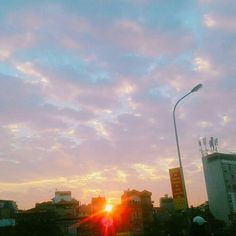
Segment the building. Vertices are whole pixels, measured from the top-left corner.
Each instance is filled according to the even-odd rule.
[[[71,195],[71,191],[56,191],[55,193],[55,197],[52,199],[54,204],[58,204],[56,203],[63,201],[70,202],[72,199]]]
[[[46,207],[42,208],[33,208],[28,210],[20,211],[18,212],[16,221],[15,234],[12,235],[48,235],[53,236],[62,235],[61,230],[57,222],[57,218],[55,212],[50,210],[52,209],[50,207],[48,211]],[[75,236],[77,235],[73,235],[71,236]]]
[[[172,197],[170,197],[166,194],[165,196],[160,198],[160,208],[168,212],[173,212],[174,210],[174,202]]]
[[[50,230],[52,231],[50,235],[61,235],[60,233],[67,236],[77,236],[77,231],[76,224],[82,219],[79,216],[79,210],[80,202],[75,199],[71,197],[71,191],[56,191],[53,199],[52,197],[52,201],[44,202],[40,203],[36,203],[35,208],[30,209],[26,211],[22,211],[22,212],[18,214],[17,220],[18,228],[24,231],[32,232],[32,236],[36,232],[40,232],[43,224],[45,225],[44,229]],[[34,223],[30,224],[31,220]]]
[[[106,198],[104,197],[99,197],[101,196],[92,198],[91,202],[91,206],[92,214],[96,214],[100,212],[104,211],[106,204]]]
[[[56,216],[56,221],[62,232],[67,235],[73,236],[77,235],[77,231],[76,227],[71,227],[74,225],[79,221],[79,216],[78,218],[79,212],[79,207],[80,203],[76,199],[72,198],[71,193],[71,191],[56,191],[52,203],[54,207]]]
[[[236,154],[231,154],[219,153],[215,152],[215,153],[205,155],[202,159],[205,178],[210,210],[214,216],[216,218],[224,221],[228,224],[235,219],[236,215]]]
[[[106,198],[104,197],[98,196],[100,197],[95,197],[91,199],[91,214],[89,218],[90,224],[90,231],[94,233],[94,235],[99,235],[97,236],[103,235],[104,225],[103,226],[103,221],[105,210],[106,202]]]
[[[91,204],[86,204],[88,205],[84,204],[82,204],[79,206],[78,213],[79,217],[89,217],[92,213]]]
[[[0,227],[8,227],[15,226],[15,219],[17,211],[17,207],[16,202],[9,200],[0,200]]]
[[[124,193],[121,197],[121,224],[124,231],[132,232],[135,235],[140,235],[150,230],[153,222],[153,207],[152,203],[151,198],[152,193],[148,191],[126,190],[128,191],[124,191]]]

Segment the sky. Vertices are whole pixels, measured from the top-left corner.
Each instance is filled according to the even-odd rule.
[[[178,167],[178,160],[172,113],[175,103],[199,83],[203,84],[202,89],[181,101],[176,110],[176,119],[189,204],[195,206],[206,201],[207,197],[201,158],[198,143],[199,138],[217,137],[219,141],[218,151],[223,152],[236,152],[235,136],[236,132],[236,114],[235,110],[236,92],[236,68],[235,64],[236,50],[236,3],[232,0],[76,0],[0,0],[0,168],[0,199],[10,199],[16,201],[20,210],[34,207],[35,203],[52,200],[56,190],[72,190],[72,196],[83,203],[89,203],[92,197],[104,196],[114,202],[118,202],[125,189],[150,190],[155,206],[159,205],[159,199],[166,194],[172,195],[168,169]]]

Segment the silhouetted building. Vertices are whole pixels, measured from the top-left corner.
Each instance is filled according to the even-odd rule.
[[[87,217],[91,215],[92,213],[92,209],[91,204],[87,204],[87,205],[85,204],[83,204],[79,206],[79,210],[78,213],[80,217]]]
[[[103,219],[105,210],[106,202],[106,198],[104,197],[99,197],[101,196],[92,198],[91,203],[91,216],[89,217],[90,223],[90,227],[92,233],[93,231],[94,235],[102,236],[103,234]]]
[[[13,235],[20,235],[29,236],[33,235],[56,236],[64,236],[61,231],[59,226],[57,222],[57,218],[55,212],[47,209],[35,208],[34,208],[24,211],[20,211],[17,215],[16,225],[15,230],[16,234]]]
[[[56,191],[55,194],[54,198],[52,199],[55,204],[61,201],[65,201],[68,202],[72,200],[71,193],[71,191]]]
[[[151,198],[152,193],[145,190],[141,192],[136,190],[126,190],[128,191],[124,191],[124,193],[121,197],[121,224],[123,228],[124,231],[132,232],[134,235],[138,235],[150,230],[151,227],[153,222],[153,207],[152,203]]]
[[[173,212],[174,210],[174,204],[173,199],[172,197],[168,197],[167,193],[165,196],[160,198],[160,208],[161,208],[169,212]]]
[[[6,227],[15,226],[15,219],[17,211],[17,206],[15,202],[10,200],[0,200],[0,227]]]
[[[236,154],[213,153],[202,157],[205,178],[210,210],[215,217],[220,220],[224,220],[228,225],[231,220],[235,219],[236,213]]]
[[[71,192],[69,191],[57,191],[55,192],[55,196],[53,199],[53,204],[55,209],[56,217],[56,221],[62,232],[67,235],[75,236],[77,235],[77,231],[76,227],[71,226],[78,222],[79,218],[78,219],[79,205],[79,201],[78,201],[73,198],[72,199]]]
[[[105,197],[99,197],[101,196],[92,198],[91,203],[92,214],[93,213],[97,213],[103,211],[104,211],[106,205],[106,201]]]
[[[71,191],[56,191],[54,197],[51,201],[39,203],[36,203],[35,208],[30,209],[26,211],[22,211],[18,216],[17,222],[19,226],[19,230],[25,230],[22,228],[25,228],[32,231],[32,235],[37,232],[41,230],[40,226],[44,225],[54,231],[57,236],[60,232],[62,235],[71,236],[77,236],[77,228],[73,226],[81,220],[79,216],[79,201],[75,200],[71,195]],[[27,226],[31,220],[34,221],[34,227]]]

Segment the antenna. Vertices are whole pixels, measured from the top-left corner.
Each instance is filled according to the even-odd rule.
[[[206,137],[203,137],[201,141],[201,137],[198,142],[202,156],[203,157],[209,154],[209,151],[211,152],[210,153],[217,152],[218,152],[218,138],[210,137],[209,142]],[[209,149],[208,151],[207,142],[209,145],[210,150]],[[204,149],[203,147],[204,145]]]
[[[212,136],[209,141],[210,150],[213,152],[215,148],[214,145],[214,139]]]
[[[203,138],[203,142],[205,149],[205,155],[209,155],[208,154],[207,144],[206,137]]]
[[[201,142],[201,140],[200,138],[198,142],[200,149],[200,151],[202,155],[202,157],[204,157],[204,153]]]
[[[214,139],[215,151],[218,152],[218,138],[216,138]]]

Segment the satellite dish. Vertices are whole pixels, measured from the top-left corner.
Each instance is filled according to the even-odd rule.
[[[207,222],[203,217],[199,216],[195,216],[193,219],[193,223],[197,223],[198,225],[202,225]]]

